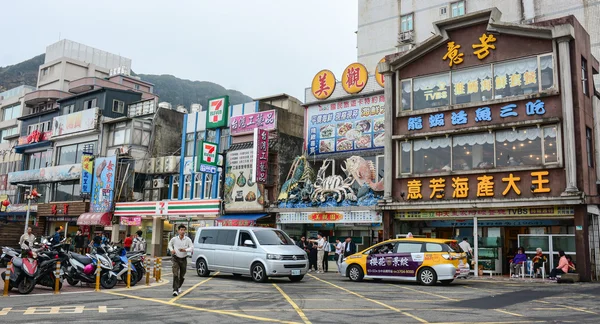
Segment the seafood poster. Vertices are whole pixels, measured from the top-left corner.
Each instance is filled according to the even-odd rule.
[[[116,170],[116,156],[110,157],[100,157],[95,159],[93,174],[92,196],[90,210],[92,212],[108,212],[112,210]]]
[[[355,98],[332,103],[312,105],[306,109],[306,145],[309,155],[313,155],[379,148],[384,147],[384,105],[385,101],[383,95],[374,95],[366,97]]]
[[[225,176],[225,184],[224,193],[225,207],[226,211],[262,211],[264,202],[263,190],[264,186],[253,182],[253,148],[228,152],[227,156],[228,164],[228,171]]]

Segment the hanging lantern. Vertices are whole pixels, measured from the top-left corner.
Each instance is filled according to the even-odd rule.
[[[2,202],[2,206],[4,207],[8,207],[10,205],[10,201],[7,199],[3,201]]]

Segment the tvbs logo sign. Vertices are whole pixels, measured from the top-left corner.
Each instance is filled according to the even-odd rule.
[[[203,143],[203,162],[209,164],[215,164],[216,162],[217,154],[218,150],[216,145],[208,143]]]

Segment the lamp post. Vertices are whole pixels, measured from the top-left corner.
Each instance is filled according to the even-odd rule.
[[[24,234],[27,233],[28,224],[30,215],[30,202],[31,204],[33,186],[31,185],[17,184],[18,187],[24,187],[29,188],[29,194],[26,194],[25,197],[26,198],[28,202],[27,205],[26,218],[24,230]]]

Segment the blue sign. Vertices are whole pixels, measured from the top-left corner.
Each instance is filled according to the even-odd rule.
[[[215,166],[203,164],[200,164],[200,172],[207,173],[216,174],[217,172],[217,167]]]
[[[92,180],[93,168],[92,153],[83,153],[82,161],[81,186],[81,194],[83,195],[87,194],[91,194],[92,188]]]
[[[554,226],[560,224],[560,220],[478,220],[478,226],[483,227],[492,227],[515,226],[530,226],[534,227],[539,226]],[[473,227],[474,224],[473,220],[434,220],[432,221],[427,221],[426,223],[427,227],[439,228],[454,227]]]

